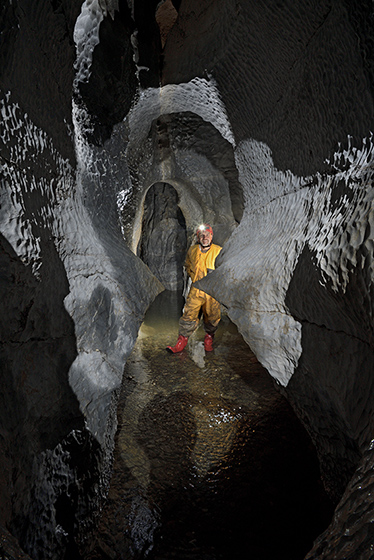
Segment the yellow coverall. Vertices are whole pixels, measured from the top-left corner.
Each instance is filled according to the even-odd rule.
[[[179,322],[179,334],[188,337],[192,334],[198,325],[200,308],[203,314],[204,329],[207,334],[214,334],[221,318],[220,311],[220,304],[211,296],[196,288],[192,285],[185,304],[183,314]],[[193,283],[199,280],[215,269],[215,260],[222,248],[218,245],[212,244],[207,252],[202,252],[198,243],[190,248],[186,256],[185,267],[187,272]]]

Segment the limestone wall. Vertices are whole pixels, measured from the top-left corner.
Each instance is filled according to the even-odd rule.
[[[370,1],[311,0],[278,2],[233,0],[185,0],[173,2],[179,16],[161,45],[155,14],[158,2],[86,0],[80,3],[18,0],[1,7],[3,45],[0,52],[1,274],[2,407],[0,436],[2,484],[0,499],[0,523],[10,529],[33,558],[39,558],[42,540],[44,558],[57,558],[76,548],[92,522],[92,514],[105,492],[116,420],[116,399],[123,369],[147,306],[163,287],[135,254],[140,239],[145,196],[153,184],[166,181],[176,189],[190,239],[200,221],[212,222],[218,242],[224,244],[218,269],[201,286],[220,300],[250,346],[303,420],[318,450],[324,483],[336,503],[373,437],[372,381],[373,377],[373,221],[372,198],[373,164],[373,13]]]

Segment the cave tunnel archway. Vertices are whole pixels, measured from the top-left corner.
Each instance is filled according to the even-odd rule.
[[[137,248],[137,254],[164,286],[168,290],[175,291],[183,289],[183,265],[187,248],[187,239],[186,220],[178,204],[179,200],[178,194],[174,187],[164,182],[158,182],[151,186],[145,197],[140,239]]]

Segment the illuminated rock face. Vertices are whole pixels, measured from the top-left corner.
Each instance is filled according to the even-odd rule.
[[[154,12],[159,2],[131,2],[131,9],[111,1],[86,0],[83,4],[33,2],[32,9],[22,0],[2,7],[4,45],[1,52],[1,264],[2,268],[1,333],[3,344],[2,483],[0,522],[25,539],[21,544],[37,557],[40,537],[51,556],[74,549],[76,530],[68,519],[87,520],[103,492],[116,422],[115,405],[125,360],[132,349],[144,311],[162,286],[135,254],[142,234],[143,204],[151,185],[164,181],[176,190],[189,242],[200,221],[213,223],[216,243],[225,244],[217,271],[201,284],[222,302],[262,364],[268,369],[305,424],[318,450],[325,485],[337,501],[373,436],[373,212],[372,208],[373,148],[371,134],[373,119],[373,17],[371,2],[272,3],[225,0],[207,3],[190,0],[173,3],[180,16],[167,36],[160,69],[160,43]],[[85,478],[81,467],[83,458],[89,477]]]
[[[76,40],[91,30],[93,36],[97,21],[93,4],[90,19],[83,9],[82,15],[72,6],[47,6],[42,2],[32,7],[11,3],[5,8],[4,33],[10,44],[2,70],[0,109],[1,113],[1,294],[2,388],[1,423],[1,492],[0,523],[9,528],[32,557],[56,558],[68,551],[75,557],[76,540],[84,539],[105,488],[116,424],[116,401],[125,361],[133,346],[145,309],[163,287],[142,262],[128,248],[122,236],[117,209],[117,195],[126,179],[127,164],[108,165],[123,148],[123,143],[110,138],[103,149],[88,143],[84,109],[78,107],[80,97],[74,79],[74,27]],[[77,61],[77,77],[89,58],[89,49]]]

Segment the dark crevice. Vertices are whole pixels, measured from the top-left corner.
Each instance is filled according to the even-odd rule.
[[[183,266],[186,252],[187,242],[186,224],[183,214],[178,205],[178,194],[172,186],[165,183],[157,183],[148,190],[144,204],[141,238],[137,250],[138,255],[168,290],[181,290],[183,286]]]
[[[87,133],[89,141],[100,146],[110,137],[114,125],[122,121],[128,112],[137,89],[136,70],[133,58],[134,54],[131,42],[131,36],[135,29],[134,23],[131,17],[130,11],[125,0],[120,0],[120,11],[115,11],[114,18],[107,16],[100,25],[100,41],[94,50],[90,76],[88,83],[79,82],[79,93],[90,114],[93,129],[91,133]]]

